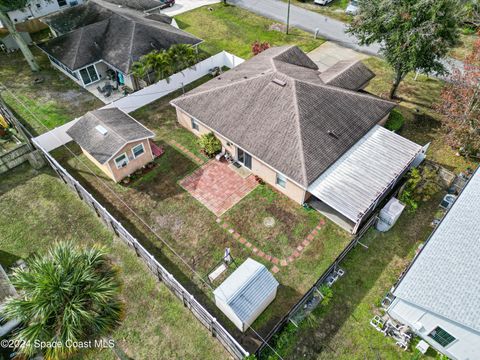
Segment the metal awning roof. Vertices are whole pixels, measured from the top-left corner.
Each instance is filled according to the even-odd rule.
[[[307,188],[310,193],[349,219],[356,223],[374,206],[377,201],[408,167],[422,150],[421,146],[376,124],[370,131]]]

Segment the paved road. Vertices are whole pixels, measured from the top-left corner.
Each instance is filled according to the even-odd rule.
[[[290,17],[290,25],[314,34],[317,28],[319,30],[318,34],[325,39],[335,42],[343,46],[371,55],[378,55],[379,46],[375,45],[369,46],[359,46],[356,38],[350,35],[345,33],[346,28],[346,24],[340,21],[327,17],[315,12],[304,9],[291,4]],[[286,23],[287,11],[288,6],[285,2],[277,0],[227,0],[231,3],[271,19],[281,22]]]
[[[299,28],[308,32],[313,33],[318,29],[318,34],[322,37],[338,44],[369,55],[379,56],[380,47],[376,44],[369,46],[360,46],[357,39],[355,37],[345,33],[347,26],[345,23],[299,7],[291,4],[290,15],[290,24],[295,27]],[[287,12],[288,4],[279,0],[228,0],[228,2],[268,18],[281,22],[286,23]],[[463,62],[450,58],[444,60],[444,65],[449,71],[454,67],[459,68],[463,68]]]

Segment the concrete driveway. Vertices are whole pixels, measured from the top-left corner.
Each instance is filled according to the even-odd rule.
[[[369,57],[362,53],[353,50],[349,48],[344,47],[332,42],[327,41],[323,44],[309,53],[307,55],[316,63],[319,68],[319,71],[322,72],[333,65],[339,61],[344,60],[361,60]]]
[[[162,10],[162,13],[167,14],[165,15],[172,16],[177,15],[194,9],[202,6],[214,4],[220,2],[220,0],[176,0],[175,5],[172,7]]]

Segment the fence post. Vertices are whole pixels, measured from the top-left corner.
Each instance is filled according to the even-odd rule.
[[[211,321],[211,333],[212,337],[216,337],[216,335],[215,324],[217,323],[216,318],[213,317]]]

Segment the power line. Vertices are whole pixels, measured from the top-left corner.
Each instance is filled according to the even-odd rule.
[[[198,273],[189,265],[187,261],[182,258],[162,237],[155,232],[153,228],[124,201],[118,195],[113,189],[108,186],[106,182],[95,174],[92,169],[73,152],[66,144],[62,144],[61,146],[65,147],[69,153],[71,153],[75,158],[78,161],[106,188],[131,212],[163,243],[167,246],[170,251],[176,256],[213,292],[213,287]],[[50,130],[11,90],[0,81],[0,85],[8,91],[13,98],[29,113],[30,113],[34,120],[43,127],[50,132]],[[250,325],[250,330],[264,343],[277,355],[280,360],[284,360],[273,347]],[[62,142],[56,134],[52,132],[52,135],[60,142]]]

